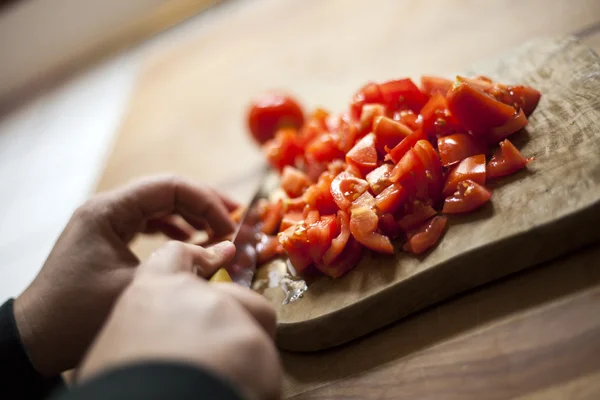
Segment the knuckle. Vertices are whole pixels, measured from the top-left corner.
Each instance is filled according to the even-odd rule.
[[[73,219],[78,220],[89,221],[95,219],[105,211],[106,205],[103,196],[100,195],[95,197],[88,200],[76,209],[73,215]]]
[[[182,259],[187,256],[188,252],[186,246],[182,242],[174,240],[169,240],[164,246],[165,250],[171,254],[173,256],[178,259]]]

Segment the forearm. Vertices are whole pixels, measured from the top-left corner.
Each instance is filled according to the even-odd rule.
[[[60,376],[46,378],[39,374],[32,365],[22,341],[15,321],[13,305],[12,299],[0,306],[0,398],[10,398],[16,396],[6,396],[11,393],[16,393],[17,398],[42,399],[46,397],[55,390],[63,386],[63,382]]]

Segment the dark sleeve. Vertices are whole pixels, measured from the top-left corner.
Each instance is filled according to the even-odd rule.
[[[51,392],[65,386],[60,376],[46,379],[39,374],[32,365],[21,341],[14,316],[13,307],[14,300],[10,299],[0,307],[0,398],[12,398],[45,399]]]
[[[135,399],[152,400],[156,399],[189,400],[243,400],[236,390],[222,380],[198,368],[182,364],[163,362],[146,362],[127,366],[109,371],[79,386],[72,387],[69,392],[58,393],[52,400],[126,400]]]

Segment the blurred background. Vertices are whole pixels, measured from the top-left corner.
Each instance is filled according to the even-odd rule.
[[[15,0],[0,2],[0,268],[0,298],[17,295],[37,273],[73,210],[96,191],[109,189],[140,176],[162,172],[177,173],[212,184],[243,202],[251,189],[261,157],[245,130],[245,108],[252,96],[271,88],[284,89],[296,95],[308,110],[320,105],[335,112],[341,111],[357,88],[367,81],[431,74],[449,77],[470,70],[472,64],[499,57],[514,47],[534,38],[576,36],[598,52],[600,48],[600,2],[596,0],[491,0],[158,0]]]

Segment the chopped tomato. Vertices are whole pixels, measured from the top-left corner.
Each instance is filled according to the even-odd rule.
[[[485,153],[487,151],[486,146],[481,143],[471,135],[463,133],[458,133],[447,136],[441,137],[438,140],[438,148],[440,155],[441,161],[444,166],[450,166],[470,156]]]
[[[407,199],[408,195],[406,191],[400,183],[394,183],[387,187],[380,193],[375,197],[375,204],[378,209],[383,213],[393,213],[397,211]]]
[[[393,168],[393,165],[388,163],[384,163],[377,168],[370,172],[366,176],[366,181],[368,182],[372,192],[376,195],[382,192],[385,188],[391,184],[390,179],[389,181],[390,174]]]
[[[415,153],[413,149],[410,149],[395,166],[390,174],[390,181],[394,183],[399,182],[407,191],[408,195],[423,199],[427,197],[428,187],[428,183],[425,169],[419,158]]]
[[[359,134],[363,135],[372,131],[374,131],[374,122],[377,117],[386,115],[386,110],[384,105],[380,104],[367,104],[363,106],[363,110],[360,118],[359,127]]]
[[[281,180],[281,186],[284,191],[291,197],[297,197],[302,195],[305,190],[311,183],[307,175],[301,171],[293,167],[289,166],[285,166],[282,173]]]
[[[332,239],[331,244],[323,256],[323,263],[328,265],[332,263],[342,252],[348,241],[350,237],[349,218],[348,214],[340,209],[337,214],[338,224],[340,228],[338,236]]]
[[[303,125],[304,121],[303,111],[297,101],[290,96],[278,93],[268,93],[254,99],[248,111],[248,124],[251,134],[258,143],[263,144],[272,138],[279,129],[284,128],[289,128],[298,129]]]
[[[375,207],[375,199],[371,193],[367,191],[361,195],[352,203],[351,208],[362,207],[372,208]]]
[[[356,177],[348,172],[344,171],[337,175],[333,180],[330,186],[330,191],[336,205],[342,210],[348,210],[354,200],[355,200],[366,191],[368,190],[369,186],[368,182],[362,179]]]
[[[266,142],[263,146],[263,150],[269,163],[276,169],[281,171],[285,165],[295,165],[297,158],[302,155],[303,151],[298,142],[298,136],[295,130],[291,129],[281,129],[276,133],[274,138]]]
[[[377,215],[373,209],[369,207],[362,207],[360,206],[352,208],[350,220],[350,230],[352,235],[355,239],[366,247],[374,251],[384,253],[393,254],[394,250],[389,238],[388,237],[377,232],[378,226],[378,219]]]
[[[326,131],[322,125],[319,121],[312,120],[308,120],[299,131],[298,136],[297,142],[299,147],[303,149],[306,148],[307,144],[326,132]]]
[[[404,233],[402,229],[392,214],[388,213],[383,213],[379,218],[378,228],[383,234],[391,239],[395,239],[399,237]]]
[[[349,151],[355,144],[357,140],[360,136],[359,127],[354,123],[342,118],[336,130],[337,136],[338,148],[345,153]]]
[[[409,240],[404,244],[403,249],[406,251],[416,254],[421,254],[436,244],[444,231],[447,222],[447,218],[443,216],[436,216],[422,225],[415,231],[409,234]]]
[[[437,214],[436,210],[429,205],[419,201],[414,203],[412,208],[409,213],[405,214],[398,222],[398,224],[404,232],[409,232],[413,230],[435,215]]]
[[[261,228],[262,232],[268,235],[277,233],[277,230],[280,224],[281,220],[283,216],[283,205],[281,200],[276,202],[268,204],[266,211],[261,218],[262,224]]]
[[[419,114],[415,113],[411,110],[401,110],[393,113],[393,118],[394,120],[402,123],[407,126],[414,131],[421,128],[422,122]]]
[[[456,192],[450,197],[446,198],[442,212],[449,214],[456,213],[462,213],[472,211],[478,208],[490,200],[491,195],[490,191],[483,186],[471,180],[467,179],[459,183],[456,188]]]
[[[329,263],[317,263],[315,267],[324,274],[334,278],[339,278],[358,264],[361,258],[364,247],[352,237],[350,237],[345,247],[339,256]]]
[[[451,90],[448,92],[447,99],[449,110],[459,123],[463,127],[477,135],[484,135],[496,127],[502,126],[511,119],[516,112],[515,108],[505,104],[497,100],[493,97],[476,88],[460,77],[457,77],[457,80]]]
[[[331,134],[322,134],[311,141],[307,146],[305,150],[305,154],[308,162],[314,161],[319,162],[330,162],[336,159],[344,159],[344,154],[338,147],[336,138]]]
[[[428,137],[437,137],[447,135],[460,130],[460,127],[448,109],[447,102],[443,95],[439,93],[435,93],[426,104],[421,111],[422,123],[422,127],[424,134]]]
[[[467,179],[475,182],[481,185],[485,184],[486,178],[486,161],[484,153],[479,155],[471,156],[464,159],[455,167],[449,173],[444,186],[443,193],[444,196],[449,196],[456,191],[458,183]]]
[[[436,203],[439,199],[443,183],[443,174],[442,167],[439,156],[428,140],[419,140],[413,148],[414,154],[418,157],[425,169],[425,173],[429,197]]]
[[[370,133],[358,141],[355,145],[346,155],[346,162],[354,165],[364,174],[377,167],[377,153],[375,145],[375,134]]]
[[[346,172],[347,172],[356,177],[362,179],[363,175],[359,168],[352,164],[347,164],[345,169],[343,170]]]
[[[283,253],[283,248],[279,242],[277,236],[267,235],[263,234],[258,242],[256,246],[257,254],[257,260],[258,264],[262,264],[274,258],[279,255]]]
[[[527,125],[528,121],[522,108],[518,113],[513,116],[508,122],[503,125],[499,127],[493,128],[486,138],[488,143],[495,144],[499,142],[507,137],[512,134],[520,130]]]
[[[285,213],[283,216],[280,224],[279,231],[283,231],[290,227],[295,225],[299,222],[303,220],[304,218],[302,211],[292,211]]]
[[[518,85],[520,86],[516,86],[508,87],[507,90],[511,98],[511,102],[510,104],[519,109],[523,110],[523,111],[527,117],[533,113],[537,106],[541,97],[541,93],[537,90],[531,87]]]
[[[376,138],[376,148],[380,155],[385,155],[385,147],[393,148],[395,146],[412,133],[412,129],[401,123],[384,116],[377,116],[373,121],[373,132]]]
[[[426,101],[425,97],[411,79],[401,79],[385,82],[379,85],[379,89],[383,100],[383,104],[386,105],[386,108],[392,111],[399,110],[411,110],[416,113],[419,113]]]
[[[356,121],[360,120],[361,115],[364,104],[382,103],[383,99],[380,89],[379,85],[371,82],[362,87],[354,96],[350,105],[350,115],[352,119]]]
[[[450,80],[445,78],[432,76],[421,76],[421,91],[428,96],[431,96],[438,93],[445,96],[452,86],[453,82]]]
[[[385,149],[388,153],[385,158],[386,161],[391,161],[397,164],[403,156],[420,140],[427,139],[423,131],[419,129],[411,134],[403,140],[391,150]]]
[[[335,176],[329,172],[325,172],[320,175],[316,184],[310,186],[304,193],[303,199],[309,208],[318,210],[323,214],[332,214],[336,213],[338,208],[330,191],[330,186]]]
[[[531,161],[524,157],[508,139],[506,139],[500,142],[500,147],[491,159],[487,166],[487,178],[495,178],[509,175],[523,168]]]
[[[289,258],[290,262],[297,273],[301,274],[305,269],[313,263],[308,251],[310,246],[308,241],[306,225],[302,222],[301,222],[283,231],[278,234],[278,239]]]
[[[328,111],[322,108],[316,108],[312,113],[310,116],[310,120],[316,122],[318,122],[324,130],[327,130],[327,119],[329,118],[330,114]]]
[[[316,221],[307,225],[307,236],[310,244],[309,253],[313,262],[317,263],[321,262],[323,256],[330,247],[333,239],[337,236],[339,228],[336,216],[332,215],[326,215],[321,217]]]
[[[290,198],[284,199],[282,200],[284,213],[293,212],[300,212],[305,208],[306,204],[303,197],[297,197],[299,198],[295,198],[289,199]]]

